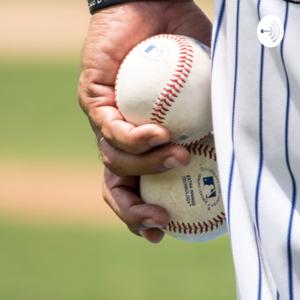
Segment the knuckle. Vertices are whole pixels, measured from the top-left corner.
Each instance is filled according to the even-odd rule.
[[[102,153],[102,161],[105,166],[106,167],[111,171],[113,171],[114,167],[114,162],[109,155],[108,155],[103,152]]]
[[[86,94],[83,87],[79,84],[77,92],[78,103],[81,109],[86,113],[87,113],[87,109],[85,101],[85,96]]]
[[[87,69],[83,69],[81,73],[80,79],[80,83],[83,83],[81,84],[86,85],[86,83],[92,82],[94,77],[95,70],[90,68],[85,68]]]
[[[93,98],[94,89],[93,76],[93,70],[92,70],[86,69],[88,70],[83,70],[80,75],[78,85],[78,93],[77,91],[78,96],[79,104],[82,109],[85,113],[89,115],[89,112],[94,103]]]
[[[112,146],[105,140],[104,140],[101,145],[100,151],[101,153],[103,163],[110,171],[116,175],[121,176],[128,175],[128,166],[126,169],[126,161],[124,167],[124,157],[122,153]]]
[[[87,115],[91,116],[91,112],[94,106],[95,101],[93,99],[91,83],[86,84],[88,85],[82,87],[79,93],[79,102],[80,106]]]
[[[101,125],[101,131],[102,135],[109,144],[113,145],[115,144],[115,140],[111,131],[111,129],[108,123],[107,122],[103,122]]]
[[[93,95],[94,91],[94,83],[90,81],[86,83],[85,90],[86,91],[88,95]]]
[[[108,169],[113,173],[118,176],[122,176],[127,175],[126,172],[127,174],[126,170],[124,173],[124,169],[121,165],[118,159],[116,158],[114,159],[115,156],[113,155],[102,154],[102,159],[103,163],[107,169]]]

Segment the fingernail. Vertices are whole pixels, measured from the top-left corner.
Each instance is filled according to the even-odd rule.
[[[175,168],[181,166],[181,164],[175,157],[171,156],[172,157],[169,157],[164,161],[163,166],[168,169]]]
[[[143,226],[145,226],[147,228],[163,228],[164,226],[158,224],[152,219],[146,219],[145,221],[144,219]]]
[[[167,143],[167,142],[164,138],[160,137],[153,137],[153,138],[149,140],[150,147],[151,146],[156,146],[161,145]]]

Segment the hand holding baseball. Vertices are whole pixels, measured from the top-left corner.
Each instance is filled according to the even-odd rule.
[[[93,15],[82,58],[82,70],[79,87],[80,104],[88,116],[94,131],[99,141],[102,134],[107,142],[102,143],[102,150],[105,164],[111,171],[106,170],[104,196],[108,203],[133,232],[144,235],[149,241],[158,242],[164,234],[158,228],[152,229],[145,228],[165,226],[168,221],[168,216],[162,208],[152,205],[151,209],[139,198],[137,190],[137,178],[128,176],[155,173],[180,164],[187,164],[190,158],[188,153],[183,147],[175,146],[169,146],[149,151],[155,146],[167,143],[170,137],[168,132],[164,127],[153,124],[138,126],[125,122],[115,105],[114,84],[117,72],[122,61],[131,48],[148,37],[161,33],[171,33],[187,35],[209,44],[211,29],[210,22],[192,1],[141,1],[111,7]]]

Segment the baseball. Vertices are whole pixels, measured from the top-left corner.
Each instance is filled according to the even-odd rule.
[[[116,103],[125,120],[135,125],[139,125],[151,123],[160,124],[168,128],[170,132],[172,142],[186,144],[203,137],[212,131],[210,91],[211,69],[211,63],[209,50],[206,46],[195,40],[185,36],[162,34],[150,38],[142,42],[132,49],[124,60],[118,72],[115,86],[116,96]]]
[[[176,168],[157,175],[149,175],[141,176],[140,183],[140,188],[141,196],[146,203],[159,205],[167,210],[171,219],[164,231],[168,234],[176,238],[190,242],[204,242],[215,238],[223,234],[226,230],[226,223],[224,210],[221,196],[220,185],[217,168],[213,136],[209,135],[198,142],[191,143],[188,148],[192,155],[192,159],[189,165]]]

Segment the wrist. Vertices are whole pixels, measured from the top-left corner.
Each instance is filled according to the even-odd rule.
[[[112,6],[117,5],[123,3],[135,1],[136,0],[88,0],[88,4],[89,8],[91,14],[93,14],[97,11],[101,9],[103,9]]]
[[[109,27],[113,26],[112,22],[121,22],[125,24],[127,22],[133,22],[142,17],[147,25],[152,18],[157,22],[157,18],[158,19],[162,20],[164,15],[168,9],[170,5],[175,2],[189,1],[191,0],[131,0],[107,7],[104,9],[100,9],[91,15],[91,20],[90,27],[94,27],[97,31],[101,28]]]
[[[105,9],[109,7],[112,7],[117,5],[124,4],[132,2],[172,2],[170,3],[179,2],[193,2],[193,0],[88,0],[88,4],[89,8],[91,14],[94,14],[98,12],[103,9]]]

